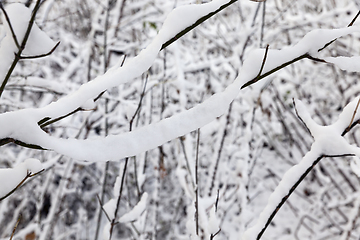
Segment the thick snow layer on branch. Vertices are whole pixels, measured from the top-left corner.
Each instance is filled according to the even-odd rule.
[[[6,9],[6,11],[10,19],[12,27],[14,31],[17,38],[19,44],[21,45],[22,41],[24,37],[31,17],[31,9],[27,8],[22,4],[18,3],[14,3],[9,5]],[[23,55],[31,56],[44,54],[50,51],[54,47],[55,43],[49,38],[47,34],[42,31],[35,23],[32,27],[29,37],[26,43],[25,48],[23,51]],[[6,26],[6,32],[7,36],[12,37],[8,23]]]
[[[79,160],[98,161],[116,160],[128,156],[132,156],[156,147],[205,125],[226,112],[229,105],[239,93],[240,87],[257,76],[264,56],[264,50],[256,50],[249,54],[249,58],[245,61],[239,75],[232,84],[223,91],[214,95],[209,99],[193,108],[171,117],[128,133],[101,138],[85,140],[69,139],[60,139],[50,136],[38,127],[37,122],[46,117],[55,118],[65,115],[84,105],[103,91],[114,86],[127,82],[139,76],[151,66],[161,48],[162,44],[186,27],[192,25],[198,18],[218,9],[222,5],[229,1],[217,0],[206,4],[181,7],[173,11],[166,20],[162,28],[151,44],[138,55],[122,67],[116,66],[103,75],[83,85],[75,92],[49,105],[39,109],[28,109],[0,115],[0,126],[8,126],[0,130],[0,138],[11,137],[25,142],[39,145],[45,148],[50,149]],[[296,45],[279,50],[269,50],[267,60],[263,70],[263,73],[280,66],[285,63],[305,54],[316,54],[318,50],[331,40],[358,30],[355,26],[341,29],[329,30],[315,30],[309,33]],[[249,94],[249,90],[241,91],[243,97]]]
[[[8,194],[26,177],[29,172],[32,173],[36,173],[42,170],[42,166],[40,161],[36,159],[30,158],[19,164],[18,165],[11,169],[0,169],[0,180],[1,184],[0,191],[0,198],[1,198]]]
[[[324,58],[324,60],[330,63],[332,63],[339,67],[340,69],[351,72],[360,72],[360,57],[358,56],[354,57],[328,57]]]

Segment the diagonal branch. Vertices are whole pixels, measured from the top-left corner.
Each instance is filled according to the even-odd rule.
[[[161,50],[162,50],[171,44],[176,41],[190,31],[202,23],[216,14],[234,3],[238,1],[239,0],[232,0],[227,3],[223,5],[218,9],[217,10],[206,15],[197,20],[195,23],[188,27],[183,30],[177,34],[169,40],[162,45]]]
[[[283,197],[281,201],[273,211],[267,221],[265,225],[262,229],[257,236],[257,240],[261,239],[261,238],[263,234],[270,224],[280,209],[288,199],[298,186],[305,178],[311,171],[320,161],[322,159],[325,157],[339,157],[354,156],[354,154],[344,154],[342,155],[320,155],[313,163],[301,176],[291,188],[288,193]]]
[[[0,202],[11,195],[12,194],[23,185],[25,181],[29,178],[37,175],[43,172],[44,170],[44,169],[36,173],[32,174],[31,172],[27,172],[27,174],[23,180],[12,190],[3,197],[0,198]]]
[[[20,46],[17,38],[13,28],[9,17],[6,11],[3,6],[2,2],[0,2],[0,7],[4,14],[6,20],[9,26],[10,30],[12,34],[13,39],[18,49],[20,49]]]

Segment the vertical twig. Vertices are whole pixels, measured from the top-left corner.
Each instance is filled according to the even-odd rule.
[[[228,135],[228,131],[227,129],[229,124],[230,124],[232,108],[232,102],[229,107],[228,116],[227,114],[225,128],[223,132],[221,140],[220,145],[218,152],[217,157],[214,168],[211,180],[211,182],[208,195],[211,196],[213,188],[214,188],[215,182],[216,177],[219,164],[221,156],[225,141],[226,136]]]
[[[110,6],[110,0],[107,3],[107,7],[106,11],[104,29],[104,40],[103,38],[104,57],[103,62],[104,60],[103,70],[104,74],[106,72],[108,67],[107,56],[107,34],[109,18]],[[103,182],[102,187],[101,196],[99,199],[100,204],[104,202],[105,198],[105,194],[107,182],[107,175],[109,167],[110,162],[106,162],[105,164]],[[105,98],[104,108],[105,106],[105,138],[108,134],[109,130],[108,116],[107,118],[109,100]],[[99,234],[101,222],[102,215],[102,211],[100,210],[98,214],[98,218],[96,227],[95,238],[93,239],[97,240]],[[88,73],[88,77],[89,79],[90,70]],[[89,64],[91,64],[91,62],[89,59]]]
[[[263,1],[263,6],[262,11],[263,9],[262,16],[262,23],[261,27],[260,40],[260,48],[262,47],[264,34],[265,23],[266,9],[266,1]],[[260,3],[259,4],[260,6]]]
[[[196,210],[195,214],[196,224],[196,234],[199,235],[199,197],[199,187],[198,183],[199,181],[198,172],[199,158],[199,154],[200,136],[200,129],[198,129],[197,132],[197,141],[196,150],[195,169],[195,192],[196,196],[195,205]]]
[[[115,27],[114,37],[117,38],[117,35],[120,28],[121,20],[123,16],[123,12],[126,1],[127,0],[122,0],[120,10],[119,16],[117,22],[116,29]]]
[[[351,125],[352,125],[357,112],[357,110],[359,106],[360,102],[360,97],[357,103],[356,107],[352,116],[350,123],[346,129],[346,131],[349,131],[351,129]]]
[[[110,235],[109,240],[111,240],[114,225],[116,224],[116,220],[118,212],[120,206],[120,202],[122,195],[123,188],[125,180],[125,177],[127,169],[129,158],[125,158],[125,162],[123,171],[122,176],[120,187],[119,194],[117,201],[114,217],[111,222],[110,233]],[[142,105],[142,101],[145,94],[146,87],[147,83],[148,76],[147,76],[145,81],[143,90],[140,96],[140,98],[138,106],[133,116],[130,121],[129,126],[129,131],[132,131],[133,123],[133,122],[135,118],[139,113]],[[136,172],[136,167],[135,170]]]
[[[22,215],[20,214],[16,223],[13,229],[11,236],[9,240],[12,240],[16,230],[21,219]]]

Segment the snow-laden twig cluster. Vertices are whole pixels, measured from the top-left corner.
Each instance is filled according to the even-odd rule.
[[[300,163],[292,167],[285,173],[277,187],[268,199],[268,203],[260,215],[255,225],[247,230],[242,237],[243,240],[260,239],[267,227],[270,223],[277,212],[290,195],[309,172],[323,157],[356,156],[360,157],[360,148],[356,146],[349,144],[342,134],[352,123],[352,118],[355,122],[360,118],[360,114],[356,110],[359,98],[356,98],[346,106],[336,122],[328,126],[322,126],[316,123],[311,117],[305,105],[299,100],[294,100],[298,116],[303,122],[309,130],[314,139],[311,149],[303,158]]]
[[[156,147],[205,125],[224,113],[234,98],[238,96],[240,87],[258,75],[265,50],[254,50],[245,61],[239,75],[232,84],[227,87],[224,91],[216,94],[204,102],[193,108],[161,121],[125,134],[109,136],[105,138],[84,140],[56,138],[48,135],[38,126],[38,122],[45,118],[53,119],[69,113],[84,105],[94,105],[93,99],[102,92],[111,87],[130,81],[144,72],[149,68],[160,50],[162,44],[183,28],[190,25],[200,17],[220,7],[225,1],[218,0],[207,4],[179,8],[172,12],[165,21],[162,28],[151,44],[136,57],[122,67],[114,66],[105,73],[92,81],[83,85],[75,92],[59,100],[39,109],[28,109],[0,114],[0,125],[8,127],[0,132],[0,138],[11,138],[43,147],[79,160],[96,161],[103,161],[114,160],[128,156],[132,156]],[[305,54],[317,57],[319,49],[332,40],[359,30],[358,26],[340,29],[328,30],[315,30],[310,32],[300,41],[296,45],[279,50],[269,50],[263,71],[265,73]],[[190,16],[184,21],[183,15]],[[246,91],[242,91],[241,95],[246,95]],[[178,20],[183,24],[177,24]],[[189,11],[193,13],[189,15]]]

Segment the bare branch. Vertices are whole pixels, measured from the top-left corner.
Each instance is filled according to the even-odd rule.
[[[16,223],[13,229],[11,236],[9,240],[12,240],[16,230],[21,219],[22,215],[20,214]]]

